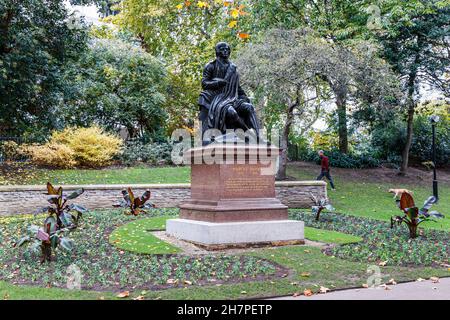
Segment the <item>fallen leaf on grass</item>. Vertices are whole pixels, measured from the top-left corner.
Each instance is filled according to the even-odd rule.
[[[187,280],[184,280],[184,284],[191,285],[192,285],[192,282]]]
[[[133,298],[133,300],[140,301],[145,299],[144,296],[139,296],[135,298]]]
[[[247,294],[247,292],[245,291],[241,291],[241,294]]]
[[[439,283],[440,279],[437,277],[432,277],[429,279],[433,282],[431,283]]]
[[[378,264],[380,266],[386,266],[386,265],[388,261],[383,261]]]
[[[319,292],[323,294],[328,292],[331,291],[330,289],[325,287],[321,286],[319,290],[321,291]]]
[[[178,279],[168,279],[166,282],[166,284],[177,284],[178,283]]]
[[[362,287],[365,288],[369,288],[368,284],[362,284]]]
[[[302,274],[301,272],[301,277],[309,277],[310,275],[310,273],[308,272],[303,272]]]
[[[388,282],[388,284],[393,285],[397,285],[397,283],[394,279],[390,279]]]
[[[420,282],[425,281],[425,279],[421,278],[419,278],[415,281]]]
[[[124,298],[129,297],[130,294],[129,291],[125,291],[120,293],[116,296],[119,298]]]
[[[305,253],[310,253],[312,251],[308,250],[304,250]]]
[[[313,295],[313,292],[309,289],[305,289],[307,290],[304,290],[303,294],[308,297]]]

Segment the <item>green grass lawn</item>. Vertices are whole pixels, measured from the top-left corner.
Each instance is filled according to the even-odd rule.
[[[114,169],[92,170],[86,170],[82,169],[72,170],[51,170],[39,169],[34,173],[29,180],[25,180],[20,183],[27,184],[45,184],[49,181],[55,184],[154,184],[177,183],[190,183],[190,167],[156,167],[152,168],[142,167],[133,167],[131,168]]]
[[[431,187],[428,188],[411,185],[395,185],[383,183],[363,182],[348,181],[342,176],[333,177],[337,190],[333,192],[328,186],[328,195],[337,212],[358,216],[367,217],[382,220],[390,220],[391,216],[396,215],[401,215],[401,212],[396,205],[392,195],[386,191],[391,188],[407,188],[414,192],[414,198],[418,207],[431,195]],[[439,187],[440,197],[440,201],[438,205],[433,206],[432,210],[436,210],[444,214],[446,218],[437,220],[437,222],[424,222],[421,226],[428,228],[443,230],[450,230],[450,186],[440,185]],[[292,167],[288,167],[288,174],[300,180],[309,180],[314,179],[314,172],[310,173],[298,170]]]
[[[180,249],[163,241],[151,234],[151,231],[165,230],[165,226],[166,220],[175,217],[162,217],[143,219],[131,222],[116,229],[109,237],[109,242],[113,245],[121,249],[137,253],[150,254],[172,254],[180,252]]]
[[[356,236],[343,233],[334,231],[320,229],[309,227],[305,227],[305,238],[309,240],[314,241],[330,244],[334,243],[335,244],[346,244],[359,242],[363,240],[361,237]]]
[[[53,288],[45,288],[33,286],[21,286],[13,285],[3,281],[0,281],[0,299],[5,300],[91,300],[116,299],[115,295],[110,292],[98,292],[83,290],[72,290]]]

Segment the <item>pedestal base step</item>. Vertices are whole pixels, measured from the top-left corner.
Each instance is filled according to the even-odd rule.
[[[227,248],[247,247],[269,245],[278,246],[283,245],[304,244],[304,222],[300,221],[286,220],[261,221],[241,222],[217,223],[182,219],[173,219],[166,222],[166,233],[169,235],[179,239],[191,242],[209,250],[217,250]]]

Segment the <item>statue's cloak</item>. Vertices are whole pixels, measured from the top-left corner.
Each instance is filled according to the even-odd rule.
[[[239,75],[234,64],[230,64],[227,69],[226,74],[224,78],[227,82],[227,85],[220,89],[219,92],[213,99],[210,106],[208,116],[208,129],[217,129],[223,132],[227,129],[226,126],[226,117],[227,111],[230,106],[236,107],[240,103],[244,103],[244,100],[238,99],[239,95]]]

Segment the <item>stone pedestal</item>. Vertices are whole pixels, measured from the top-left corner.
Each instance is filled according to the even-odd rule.
[[[180,205],[180,219],[168,220],[166,229],[168,234],[184,240],[192,242],[209,249],[269,244],[276,245],[299,243],[304,243],[303,222],[288,220],[288,208],[275,197],[275,170],[279,149],[274,147],[254,145],[242,145],[214,144],[206,147],[191,149],[185,156],[192,168],[191,199],[184,202]]]

